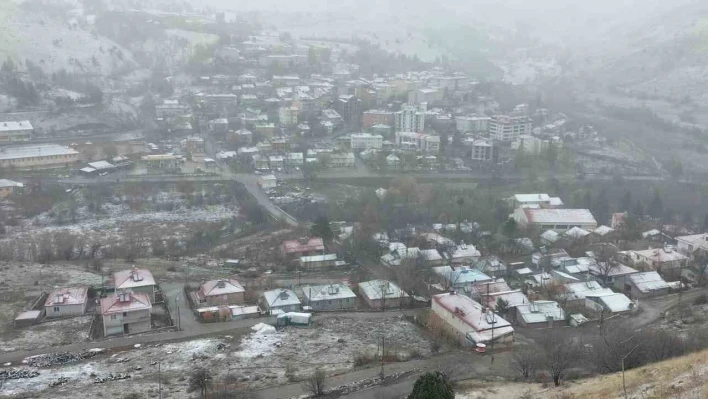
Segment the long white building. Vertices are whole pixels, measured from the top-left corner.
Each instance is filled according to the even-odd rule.
[[[24,121],[14,121],[0,122],[0,142],[27,141],[31,139],[31,136],[34,130],[32,124],[26,120]]]
[[[363,133],[352,133],[350,136],[352,150],[380,149],[382,148],[383,144],[383,136],[377,134]]]

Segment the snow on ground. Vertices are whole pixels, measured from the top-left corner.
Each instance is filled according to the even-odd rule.
[[[17,328],[0,336],[0,352],[9,352],[41,348],[67,344],[84,341],[88,340],[88,331],[91,321],[92,315],[78,317],[46,322],[30,327]]]
[[[233,353],[234,356],[247,359],[272,354],[277,347],[281,345],[283,337],[277,333],[274,327],[264,323],[260,323],[251,328],[255,331],[250,335],[244,338],[240,346],[239,351]]]

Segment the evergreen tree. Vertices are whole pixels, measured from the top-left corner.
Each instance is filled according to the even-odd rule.
[[[322,238],[325,241],[331,241],[333,237],[333,233],[330,226],[327,216],[318,216],[315,222],[311,228],[311,235]]]
[[[646,215],[645,214],[642,202],[638,199],[637,201],[632,212],[632,214],[636,217],[640,219],[644,217]]]
[[[455,396],[453,387],[447,376],[440,372],[429,372],[418,378],[408,399],[454,399]]]
[[[660,197],[658,192],[655,192],[655,195],[650,204],[648,210],[649,215],[655,218],[660,218],[664,216],[664,211],[663,202]]]

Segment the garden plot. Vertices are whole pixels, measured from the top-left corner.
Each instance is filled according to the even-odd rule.
[[[156,362],[160,360],[165,397],[186,397],[188,375],[199,366],[212,371],[215,382],[227,378],[255,389],[287,383],[286,366],[295,378],[300,379],[316,367],[321,367],[328,373],[345,372],[353,368],[354,357],[364,352],[376,353],[380,339],[379,331],[385,328],[386,346],[405,356],[430,354],[430,346],[418,327],[401,318],[381,320],[332,316],[323,316],[308,328],[288,328],[278,331],[271,326],[260,324],[255,326],[242,337],[232,335],[174,343],[149,345],[117,352],[111,351],[81,362],[48,369],[38,369],[41,375],[28,379],[8,380],[0,391],[0,395],[17,394],[23,392],[60,398],[72,398],[79,389],[86,397],[95,397],[98,393],[121,392],[119,398],[133,392],[145,395],[157,389],[157,369]],[[131,375],[128,379],[100,384],[94,383],[96,377],[104,378],[117,373]],[[60,387],[49,388],[48,384],[62,376],[70,380]]]
[[[91,321],[92,315],[86,315],[84,316],[44,322],[36,325],[8,330],[5,331],[0,338],[0,352],[10,352],[28,350],[80,342],[87,341],[88,337],[88,331]]]

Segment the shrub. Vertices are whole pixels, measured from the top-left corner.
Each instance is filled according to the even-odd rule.
[[[695,298],[693,302],[693,305],[701,305],[708,304],[708,295],[704,294],[701,294]]]

